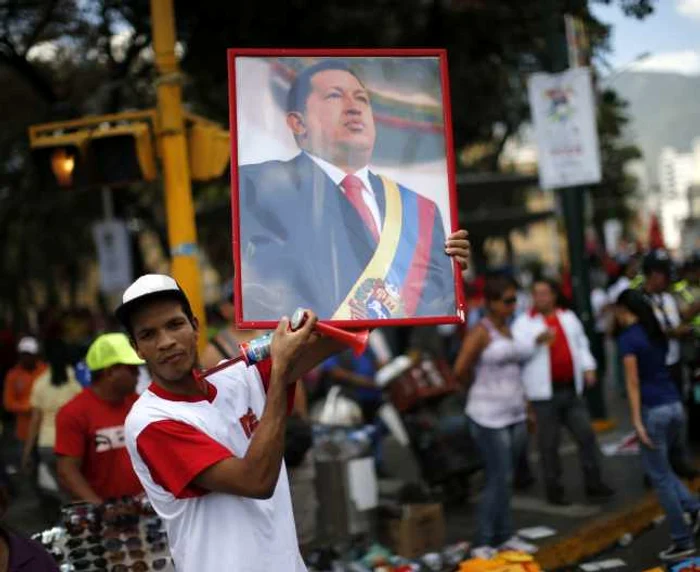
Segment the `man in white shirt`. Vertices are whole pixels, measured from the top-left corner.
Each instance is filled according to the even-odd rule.
[[[186,296],[171,276],[143,275],[127,289],[116,315],[128,331],[135,351],[147,362],[153,382],[134,405],[125,423],[126,445],[136,472],[155,510],[164,521],[176,569],[180,572],[260,572],[272,570],[306,571],[297,543],[286,468],[283,459],[286,417],[294,396],[294,381],[343,346],[314,333],[315,315],[308,313],[307,322],[296,331],[291,331],[288,320],[283,317],[273,336],[270,358],[249,367],[243,362],[225,362],[203,375],[198,372],[197,339],[200,331]]]
[[[651,306],[662,329],[669,339],[666,363],[679,390],[683,396],[683,383],[681,367],[681,338],[689,335],[691,331],[688,325],[682,322],[680,311],[676,300],[669,290],[671,285],[672,264],[668,254],[663,251],[654,251],[645,257],[643,268],[644,274],[644,282],[642,286],[642,291]]]

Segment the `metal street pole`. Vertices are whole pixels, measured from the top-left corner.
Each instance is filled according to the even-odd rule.
[[[586,261],[584,227],[585,194],[589,190],[584,187],[567,187],[558,190],[562,208],[567,235],[568,251],[573,290],[574,306],[584,326],[587,337],[592,342],[596,339],[595,322],[591,307],[589,267]],[[559,73],[568,68],[568,49],[563,24],[563,16],[555,0],[547,0],[544,7],[544,13],[547,20],[547,36],[550,73]],[[588,402],[592,417],[605,420],[607,413],[604,399],[603,378],[602,374],[595,387],[588,390]]]
[[[194,313],[198,318],[202,334],[199,339],[200,350],[206,346],[206,325],[200,272],[194,209],[193,205],[185,128],[182,106],[181,77],[175,53],[176,33],[173,0],[151,0],[151,10],[153,45],[158,77],[156,81],[158,122],[158,139],[162,156],[168,236],[172,263],[171,272],[188,296]]]

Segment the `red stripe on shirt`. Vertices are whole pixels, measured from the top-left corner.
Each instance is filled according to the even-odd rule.
[[[139,454],[148,468],[154,482],[179,499],[197,497],[208,493],[208,491],[191,483],[202,471],[223,460],[234,455],[230,450],[201,431],[188,424],[173,420],[162,420],[150,424],[140,432],[136,440],[137,448]]]
[[[410,268],[405,280],[402,296],[405,306],[406,315],[414,315],[420,300],[428,270],[432,245],[433,223],[435,215],[435,204],[423,197],[418,197],[418,211],[419,219],[418,240]]]
[[[272,360],[268,358],[253,365],[257,368],[260,375],[265,393],[268,391],[271,378],[272,364]],[[287,414],[291,413],[294,407],[296,383],[294,383],[287,388]]]

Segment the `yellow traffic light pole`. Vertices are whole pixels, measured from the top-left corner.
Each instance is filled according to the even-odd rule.
[[[194,314],[198,317],[200,325],[200,350],[206,345],[206,319],[203,300],[194,212],[182,100],[181,78],[175,53],[176,33],[173,0],[151,0],[152,35],[156,66],[159,74],[156,84],[157,89],[158,137],[162,159],[168,234],[172,264],[171,273],[185,291],[191,303]]]

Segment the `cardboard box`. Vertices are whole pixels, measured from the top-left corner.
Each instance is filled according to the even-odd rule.
[[[413,504],[401,505],[400,517],[384,518],[381,523],[380,530],[382,542],[390,548],[397,554],[407,558],[414,558],[429,552],[442,550],[445,543],[445,525],[443,509],[441,504],[436,503],[432,504]]]

